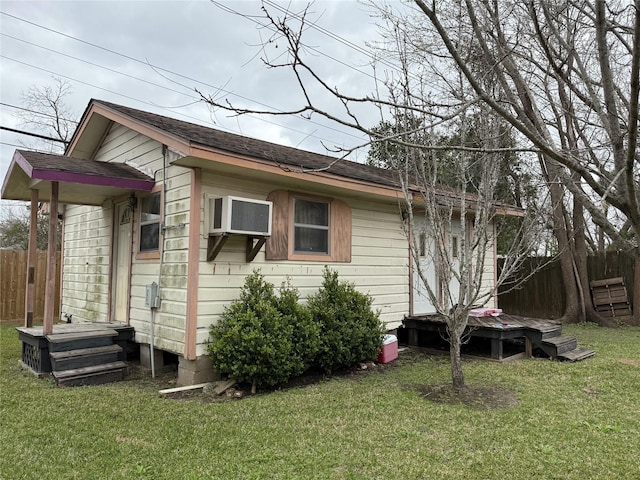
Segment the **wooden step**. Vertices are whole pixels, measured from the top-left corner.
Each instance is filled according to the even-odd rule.
[[[86,348],[72,350],[59,352],[51,352],[50,357],[52,361],[52,369],[55,371],[60,371],[80,368],[115,362],[121,359],[119,357],[123,349],[118,345],[107,345],[98,347]]]
[[[49,342],[49,348],[50,352],[58,352],[111,345],[113,342],[113,337],[117,337],[118,333],[112,329],[103,329],[74,333],[65,333],[46,335]]]
[[[541,339],[544,340],[561,336],[562,332],[562,325],[558,324],[556,325],[551,325],[539,330],[541,333]]]
[[[556,338],[562,335],[562,324],[548,324],[550,325],[538,326],[534,328],[526,328],[525,333],[526,337],[530,339],[534,344],[539,344],[543,341],[552,338]]]
[[[52,372],[58,386],[69,386],[92,385],[115,382],[123,379],[125,369],[127,368],[127,363],[120,361],[73,369]]]
[[[581,348],[577,348],[575,349],[558,355],[559,359],[572,362],[580,361],[593,356],[597,353],[593,350]]]
[[[576,349],[577,345],[577,341],[576,337],[570,336],[557,336],[559,337],[548,338],[544,340],[540,343],[540,347],[549,355],[553,358],[557,358],[557,356],[563,353]]]

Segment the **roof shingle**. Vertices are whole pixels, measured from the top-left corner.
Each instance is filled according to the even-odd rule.
[[[363,181],[391,187],[398,188],[399,184],[396,172],[326,155],[306,151],[244,136],[225,132],[215,129],[99,100],[91,100],[98,104],[165,132],[184,141],[202,146],[275,163],[284,169],[288,168],[295,171],[324,171],[341,177]]]

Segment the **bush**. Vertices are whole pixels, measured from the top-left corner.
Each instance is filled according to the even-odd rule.
[[[327,372],[351,366],[359,362],[374,359],[378,354],[382,346],[383,331],[378,312],[371,310],[372,298],[356,290],[353,284],[339,280],[337,272],[325,267],[323,285],[319,292],[308,299],[308,307],[315,323],[320,327],[320,346],[316,359],[316,365]]]
[[[239,381],[251,381],[253,392],[259,386],[272,386],[286,381],[300,370],[299,360],[292,354],[293,348],[292,340],[293,328],[288,316],[283,316],[277,308],[277,300],[272,283],[268,283],[257,270],[246,278],[239,299],[225,309],[218,324],[210,326],[211,341],[207,347],[215,368],[219,371]]]
[[[277,296],[272,284],[266,281],[259,271],[255,271],[245,279],[240,298],[225,309],[218,324],[210,326],[210,339],[208,350],[214,366],[218,371],[240,382],[251,381],[253,393],[259,387],[275,386],[303,373],[312,366],[316,366],[328,373],[367,360],[374,359],[381,349],[383,332],[378,313],[371,310],[372,298],[357,291],[351,283],[338,281],[338,273],[325,267],[323,285],[319,292],[308,299],[308,307],[299,304],[299,293],[288,281],[283,283]]]
[[[279,297],[275,294],[273,285],[265,281],[259,271],[255,271],[245,279],[240,298],[225,309],[218,324],[211,326],[208,350],[215,369],[239,381],[250,381],[253,393],[258,386],[274,386],[285,382],[294,376],[301,374],[308,368],[315,357],[318,347],[318,328],[311,320],[311,316],[306,308],[298,304],[299,294],[288,282],[282,285]]]
[[[291,286],[289,280],[281,285],[279,296],[276,300],[276,307],[286,320],[287,323],[293,327],[292,346],[292,353],[299,363],[299,369],[294,372],[293,375],[298,375],[303,373],[313,365],[320,346],[320,329],[318,324],[314,322],[311,313],[307,307],[299,304],[299,292],[295,288]]]

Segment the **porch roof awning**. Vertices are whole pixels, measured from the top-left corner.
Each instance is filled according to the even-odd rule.
[[[154,179],[131,166],[123,163],[114,163],[20,150],[16,150],[2,186],[2,199],[30,201],[32,189],[38,190],[41,201],[45,201],[51,197],[51,182],[59,182],[59,204],[101,205],[109,198],[123,195],[133,191],[151,191],[155,184]]]

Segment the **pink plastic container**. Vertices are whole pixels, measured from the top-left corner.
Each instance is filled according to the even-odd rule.
[[[384,364],[388,363],[398,358],[398,343],[396,335],[385,335],[382,348],[377,358],[377,363]]]

